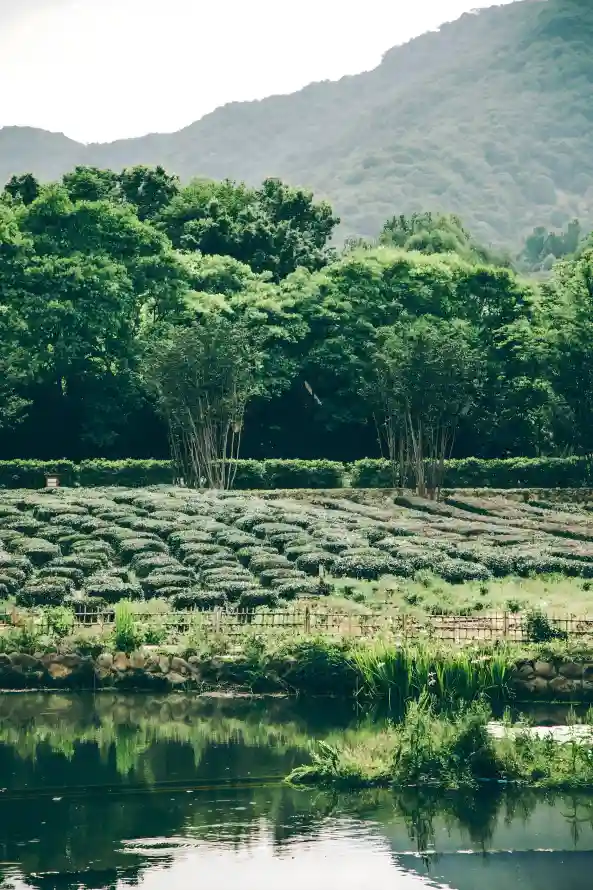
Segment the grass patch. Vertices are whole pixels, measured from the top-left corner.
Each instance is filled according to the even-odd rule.
[[[593,733],[582,737],[575,735],[567,742],[557,742],[551,733],[541,736],[532,733],[522,723],[496,738],[488,729],[492,711],[484,700],[461,703],[449,713],[440,712],[427,691],[419,699],[409,704],[403,721],[382,732],[360,738],[355,743],[341,744],[319,743],[313,751],[311,764],[296,768],[288,777],[290,784],[332,786],[351,789],[370,787],[431,787],[451,790],[477,787],[482,782],[518,783],[546,789],[588,788],[593,786]]]
[[[417,618],[426,618],[432,615],[478,615],[484,612],[499,612],[524,613],[535,609],[553,615],[572,614],[585,616],[593,613],[593,582],[579,578],[554,575],[522,578],[515,576],[471,581],[461,584],[449,583],[430,571],[420,570],[412,578],[384,577],[374,582],[357,579],[333,579],[333,608],[349,611],[352,602],[364,603],[369,609],[378,609],[385,603]]]

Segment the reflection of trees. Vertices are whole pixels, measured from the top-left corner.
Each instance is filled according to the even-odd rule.
[[[312,736],[326,736],[333,729],[343,730],[356,723],[354,712],[342,708],[338,714],[326,707],[325,712],[307,713],[301,703],[295,705],[282,700],[255,701],[198,699],[190,696],[154,697],[104,694],[96,697],[83,696],[79,699],[62,696],[28,695],[20,699],[21,707],[12,702],[0,701],[0,742],[18,752],[19,758],[37,760],[41,745],[71,761],[81,759],[81,745],[87,743],[96,746],[107,765],[114,756],[118,774],[125,777],[135,773],[134,778],[142,783],[167,780],[170,763],[164,773],[159,758],[164,751],[166,760],[170,761],[170,745],[193,750],[195,768],[199,765],[205,753],[213,747],[235,744],[241,748],[264,752],[261,759],[269,766],[270,751],[282,753],[306,749]],[[253,757],[249,755],[249,762],[253,767]]]
[[[231,786],[261,777],[283,777],[300,761],[312,735],[327,734],[335,725],[331,710],[309,716],[301,705],[277,701],[213,701],[181,696],[160,697],[116,696],[78,697],[29,695],[0,700],[0,777],[11,786],[0,798],[0,849],[5,860],[17,863],[35,887],[108,886],[112,875],[121,874],[129,884],[142,864],[142,854],[121,851],[121,841],[183,834],[206,836],[215,822],[225,822],[225,842],[237,848],[254,840],[264,821],[273,835],[277,825],[278,842],[308,825],[313,832],[319,821],[304,799],[283,785],[241,788]],[[229,821],[228,812],[249,803],[243,817]],[[351,711],[338,716],[338,726],[347,727],[354,719]],[[39,877],[40,873],[55,872],[58,876]],[[158,861],[167,862],[167,852]]]
[[[585,800],[581,797],[574,796],[564,798],[562,810],[562,815],[570,825],[571,836],[574,846],[576,847],[581,836],[583,825],[587,825],[593,829],[593,800]]]
[[[113,869],[102,871],[89,870],[78,873],[66,873],[58,875],[36,875],[28,877],[28,883],[33,890],[82,890],[116,890],[118,875]],[[137,884],[137,877],[134,875],[134,884]]]

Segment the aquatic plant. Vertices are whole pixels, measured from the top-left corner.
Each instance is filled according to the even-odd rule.
[[[333,786],[345,788],[426,786],[445,789],[470,788],[484,782],[522,783],[536,787],[561,789],[593,787],[593,732],[569,735],[568,741],[556,741],[551,731],[542,735],[531,732],[523,723],[515,727],[505,726],[501,736],[496,736],[488,729],[492,711],[483,698],[469,703],[462,702],[449,712],[439,711],[426,691],[418,700],[409,703],[403,721],[373,736],[344,744],[321,742],[312,750],[310,764],[296,768],[288,777],[290,784]]]

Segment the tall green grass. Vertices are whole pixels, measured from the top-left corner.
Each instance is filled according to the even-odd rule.
[[[135,650],[144,642],[145,636],[141,627],[137,623],[131,604],[127,601],[123,600],[115,605],[115,620],[113,634],[113,640],[114,648],[121,651],[129,653]]]
[[[480,695],[486,695],[493,700],[503,700],[509,695],[508,683],[513,661],[509,654],[503,649],[484,655],[472,651],[430,644],[409,644],[396,647],[385,643],[378,643],[354,649],[350,657],[356,673],[358,698],[372,701],[385,700],[394,708],[403,706],[406,702],[420,698],[427,691],[443,701],[460,700],[470,701]]]

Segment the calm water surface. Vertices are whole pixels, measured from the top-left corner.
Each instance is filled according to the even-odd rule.
[[[331,708],[325,703],[270,701],[102,695],[96,696],[0,695],[0,889],[68,890],[137,887],[155,890],[389,890],[443,886],[457,890],[590,890],[593,886],[593,799],[583,795],[546,796],[529,793],[481,792],[476,795],[431,797],[383,792],[345,795],[291,790],[279,781],[292,767],[306,760],[309,740],[356,732],[359,721],[350,711]]]

